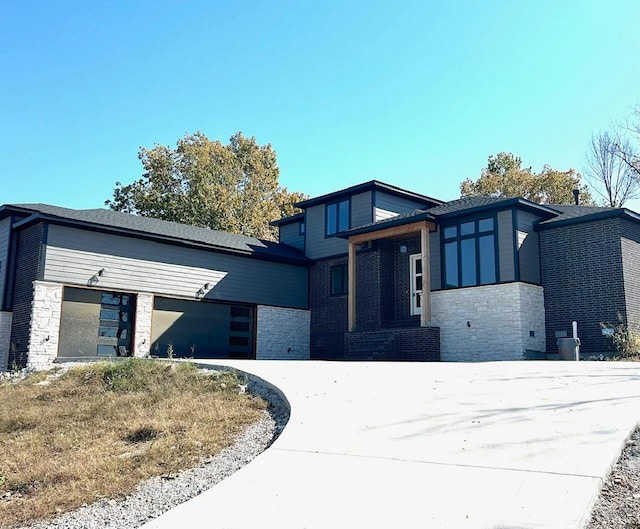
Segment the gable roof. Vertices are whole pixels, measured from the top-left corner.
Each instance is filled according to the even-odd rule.
[[[393,195],[416,201],[421,202],[427,207],[443,204],[443,201],[388,184],[376,180],[372,180],[367,182],[346,188],[341,190],[316,197],[297,203],[295,207],[306,208],[315,205],[340,199],[340,198],[354,194],[369,191],[379,190]]]
[[[52,223],[149,239],[171,244],[204,248],[211,250],[244,255],[270,260],[307,263],[307,259],[300,250],[285,244],[227,232],[135,215],[101,208],[77,210],[44,204],[17,204],[0,206],[0,217],[12,214],[17,214],[25,217],[13,223],[15,228],[25,227],[36,222],[45,221]]]

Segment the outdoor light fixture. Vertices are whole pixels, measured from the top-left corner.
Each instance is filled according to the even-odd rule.
[[[207,282],[204,286],[204,290],[210,290],[212,286],[211,283]]]
[[[406,254],[408,250],[408,249],[407,245],[403,244],[399,246],[399,249],[401,254]]]
[[[105,268],[101,268],[98,272],[98,276],[102,277],[106,277],[106,270]]]

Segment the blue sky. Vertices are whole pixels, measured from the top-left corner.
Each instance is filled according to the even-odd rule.
[[[112,195],[116,180],[128,184],[143,174],[137,150],[158,143],[171,146],[187,132],[201,131],[211,138],[225,141],[238,130],[262,143],[271,143],[277,152],[283,186],[314,196],[374,178],[442,199],[458,198],[460,181],[478,177],[489,156],[505,150],[521,156],[524,164],[540,171],[546,162],[558,170],[582,169],[590,135],[629,115],[631,107],[640,102],[639,4],[638,0],[586,1],[381,2],[373,1],[170,2],[166,1],[5,2],[0,17],[0,203],[42,202],[76,208],[101,207]]]

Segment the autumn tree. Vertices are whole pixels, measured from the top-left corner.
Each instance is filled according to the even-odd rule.
[[[592,187],[604,200],[607,206],[621,207],[629,200],[640,196],[640,182],[631,162],[633,161],[633,150],[628,140],[617,131],[612,132],[602,131],[592,136],[586,157],[585,175]]]
[[[277,233],[268,222],[296,213],[294,204],[307,198],[304,194],[289,191],[278,184],[279,172],[275,152],[270,144],[259,146],[254,138],[247,138],[239,132],[231,137],[229,144],[224,145],[218,140],[212,141],[199,131],[179,139],[175,149],[157,144],[151,149],[141,148],[138,155],[145,171],[141,179],[127,185],[117,182],[112,199],[105,202],[111,209],[144,216],[274,240]]]
[[[565,171],[556,171],[546,164],[540,173],[533,172],[531,167],[523,168],[521,158],[509,153],[503,152],[488,158],[488,163],[477,180],[466,179],[460,185],[461,196],[521,197],[540,204],[570,204],[574,202],[573,190],[578,188],[580,204],[592,204],[593,202],[588,186],[582,182],[581,175],[572,169]]]

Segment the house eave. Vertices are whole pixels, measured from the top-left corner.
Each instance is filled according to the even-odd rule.
[[[199,249],[275,262],[309,266],[310,260],[303,256],[287,256],[244,250],[176,237],[160,234],[156,234],[120,227],[113,226],[72,219],[68,219],[40,212],[31,212],[32,214],[14,223],[12,228],[19,230],[40,222],[116,235],[131,237],[178,246]],[[293,249],[293,247],[285,245]]]
[[[340,198],[363,192],[377,190],[382,191],[387,193],[423,203],[431,207],[444,204],[444,201],[431,197],[407,190],[375,180],[363,183],[344,189],[309,199],[295,204],[296,207],[304,209],[316,205],[337,200]]]

